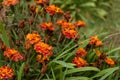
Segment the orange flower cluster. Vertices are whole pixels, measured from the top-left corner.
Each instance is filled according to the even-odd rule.
[[[39,42],[35,44],[34,47],[34,48],[36,51],[37,52],[45,56],[52,56],[53,53],[52,52],[53,47],[48,45],[49,44],[45,44],[44,42]]]
[[[72,63],[76,64],[77,67],[80,68],[78,67],[83,67],[87,65],[87,62],[83,59],[79,57],[75,57],[72,62]]]
[[[85,49],[81,48],[79,48],[76,53],[76,56],[85,57],[87,53]]]
[[[45,4],[49,2],[49,0],[33,0],[38,4]]]
[[[64,20],[58,20],[57,23],[58,25],[62,26],[63,30],[64,28],[75,29],[75,26],[71,23],[68,22]]]
[[[76,28],[73,24],[68,22],[64,20],[61,20],[57,21],[57,24],[61,26],[62,26],[62,32],[66,37],[66,38],[70,39],[71,38],[75,38],[77,34]]]
[[[71,29],[65,28],[67,29],[63,29],[62,32],[66,37],[66,38],[70,39],[71,38],[75,38],[77,33],[77,31],[73,29]]]
[[[75,21],[74,25],[80,27],[85,27],[86,23],[83,21],[80,20],[76,22]]]
[[[40,27],[44,30],[48,30],[53,31],[54,29],[54,27],[52,23],[50,22],[45,22],[41,24],[39,24],[39,28]]]
[[[100,50],[95,50],[96,55],[99,56],[103,53],[100,52]]]
[[[65,20],[59,20],[58,19],[57,24],[61,26],[66,23],[68,22]]]
[[[17,50],[13,49],[7,48],[5,52],[4,50],[4,55],[14,61],[17,61],[25,59],[24,58]]]
[[[14,74],[14,70],[7,66],[3,66],[1,67],[0,68],[0,79],[5,79],[5,80],[12,77]]]
[[[34,44],[40,41],[41,39],[40,35],[37,33],[29,33],[28,35],[27,33],[26,40],[27,41],[29,42],[27,43]]]
[[[36,57],[38,62],[41,63],[46,62],[44,61],[49,61],[49,60],[48,56],[37,55],[37,57]]]
[[[3,5],[8,6],[12,6],[16,5],[19,1],[20,0],[4,0],[3,3]]]
[[[91,35],[89,44],[92,45],[98,46],[102,46],[103,42],[102,44],[102,41],[99,40],[97,36],[92,36]]]
[[[114,67],[115,62],[110,58],[106,58],[105,61],[106,63],[112,67],[113,65]]]
[[[46,7],[45,11],[46,9],[46,13],[47,12],[51,15],[53,15],[57,13],[62,14],[64,13],[60,8],[54,5],[49,5],[51,6]]]

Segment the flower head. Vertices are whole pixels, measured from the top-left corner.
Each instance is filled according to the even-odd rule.
[[[20,0],[4,0],[3,3],[5,6],[12,6],[16,5],[19,1]]]
[[[101,51],[99,50],[95,50],[97,56],[100,56],[101,55]]]
[[[39,63],[42,63],[49,60],[48,56],[37,55],[37,57],[36,58]]]
[[[34,45],[34,50],[35,48],[36,52],[42,54],[44,56],[52,56],[53,52],[52,51],[53,47],[43,42],[39,42]]]
[[[61,26],[62,25],[65,23],[67,23],[67,21],[65,20],[59,20],[58,19],[57,24]]]
[[[53,15],[57,13],[62,14],[63,12],[60,8],[54,5],[49,5],[51,6],[46,7],[46,11],[51,15]]]
[[[5,52],[4,50],[4,55],[14,61],[17,61],[25,59],[24,58],[17,50],[13,49],[7,48]]]
[[[76,22],[75,21],[74,25],[80,27],[85,27],[86,23],[83,21],[80,20]]]
[[[114,66],[115,62],[110,58],[106,58],[105,61],[108,65],[113,66]]]
[[[41,24],[38,25],[44,30],[48,30],[53,31],[54,29],[54,27],[52,23],[50,22],[45,22]]]
[[[38,4],[47,4],[49,1],[50,0],[33,0]]]
[[[79,48],[76,53],[76,56],[81,56],[82,57],[86,56],[87,52],[82,48]]]
[[[14,74],[14,70],[7,66],[4,66],[0,67],[0,79],[6,79],[11,78]]]
[[[27,33],[26,39],[30,44],[34,44],[40,41],[41,38],[39,34],[37,33],[29,33],[28,35]]]
[[[71,29],[65,28],[67,29],[63,29],[62,32],[66,37],[66,38],[71,39],[71,38],[75,38],[77,34],[77,31],[75,29]]]
[[[91,35],[89,44],[92,45],[98,46],[102,46],[102,41],[99,40],[97,36],[92,36]]]
[[[79,57],[75,57],[72,62],[72,63],[76,64],[77,67],[83,67],[87,65],[87,62],[83,59]]]

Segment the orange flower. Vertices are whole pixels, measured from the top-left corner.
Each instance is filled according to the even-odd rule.
[[[62,23],[62,28],[64,28],[75,29],[75,26],[71,23],[67,22],[63,22],[65,23]]]
[[[100,50],[94,50],[96,51],[96,55],[98,56],[102,55],[101,54]]]
[[[87,62],[83,59],[79,57],[75,57],[72,62],[72,63],[76,64],[77,67],[83,67],[87,65]]]
[[[68,28],[64,29],[63,28],[62,32],[66,37],[66,38],[70,39],[71,38],[75,38],[77,34],[77,31],[73,29],[66,29]]]
[[[39,42],[35,44],[34,47],[34,48],[36,51],[37,52],[45,56],[52,56],[53,52],[52,51],[53,47],[48,45],[49,44],[45,44],[44,42]]]
[[[86,56],[87,52],[82,48],[79,48],[76,53],[76,56],[81,56],[82,57]]]
[[[24,58],[17,50],[13,49],[7,48],[5,52],[4,50],[4,55],[14,61],[17,61],[25,59]]]
[[[83,21],[80,20],[74,23],[76,27],[77,26],[80,27],[85,27],[86,23]]]
[[[50,22],[45,22],[41,24],[38,25],[44,30],[48,30],[53,31],[54,29],[54,27],[52,23]]]
[[[36,57],[38,62],[41,63],[46,62],[44,61],[49,61],[49,60],[48,56],[37,55],[37,57]]]
[[[27,41],[31,44],[34,44],[40,41],[41,38],[39,34],[37,33],[29,33],[28,35],[27,33],[26,40]]]
[[[67,21],[65,20],[59,20],[58,19],[57,24],[61,26],[62,25],[65,23],[67,23]]]
[[[20,0],[4,0],[3,3],[5,6],[12,6],[16,5],[19,1]]]
[[[0,79],[5,79],[5,80],[12,77],[14,74],[14,70],[7,66],[3,66],[1,67],[0,68]]]
[[[115,62],[110,58],[106,58],[105,61],[108,65],[113,66],[114,66]]]
[[[99,40],[97,36],[92,36],[91,35],[89,44],[92,45],[98,46],[102,46],[102,42]]]
[[[47,4],[49,1],[50,0],[33,0],[38,4]]]
[[[38,4],[42,4],[43,2],[43,0],[33,0]]]
[[[51,15],[53,15],[57,13],[58,13],[62,14],[63,12],[60,8],[54,5],[49,5],[51,6],[46,7],[46,11]]]

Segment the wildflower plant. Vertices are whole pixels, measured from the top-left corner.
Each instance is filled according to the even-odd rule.
[[[1,11],[4,11],[4,15],[1,16],[0,20],[0,30],[1,34],[0,39],[0,46],[1,50],[0,57],[0,79],[5,80],[72,80],[76,80],[80,79],[84,80],[95,79],[109,79],[109,76],[112,80],[117,75],[119,75],[119,68],[117,62],[116,64],[117,59],[111,58],[107,55],[105,50],[103,49],[104,45],[99,36],[87,36],[85,37],[81,29],[82,28],[86,29],[85,28],[86,23],[82,20],[74,21],[69,13],[64,12],[64,10],[63,10],[57,6],[51,3],[51,0],[3,0],[1,6],[2,6]],[[110,71],[110,75],[108,71]],[[116,79],[118,78],[117,76]]]

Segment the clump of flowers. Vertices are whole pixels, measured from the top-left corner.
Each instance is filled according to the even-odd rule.
[[[106,58],[105,61],[108,65],[113,66],[115,65],[115,62],[110,58]]]
[[[76,22],[75,21],[74,25],[80,27],[85,27],[86,23],[84,21],[80,20]]]
[[[81,20],[75,21],[75,19],[70,15],[70,11],[65,12],[60,8],[53,4],[52,5],[52,1],[48,0],[3,0],[3,5],[0,5],[0,11],[5,13],[4,16],[0,16],[0,25],[3,29],[4,28],[8,30],[2,32],[2,30],[0,30],[1,33],[7,33],[5,34],[0,34],[1,35],[0,40],[0,48],[1,48],[0,52],[4,54],[0,54],[0,66],[2,65],[6,65],[7,63],[15,69],[15,75],[12,79],[12,80],[16,80],[17,74],[16,76],[17,71],[22,71],[23,75],[19,77],[24,78],[26,79],[24,80],[38,80],[37,78],[39,77],[39,80],[43,80],[48,78],[53,79],[53,76],[51,76],[51,73],[56,75],[55,76],[56,80],[60,79],[62,75],[59,76],[58,71],[62,71],[64,74],[64,70],[68,69],[68,71],[66,72],[68,76],[65,76],[64,79],[71,77],[76,76],[76,74],[71,73],[71,75],[68,74],[72,67],[74,69],[76,68],[87,67],[85,66],[94,67],[100,68],[101,71],[104,67],[112,67],[116,65],[114,60],[108,57],[103,48],[103,42],[96,36],[92,36],[89,38],[86,34],[82,33],[81,28],[86,26],[86,25],[85,21]],[[13,76],[14,72],[14,70],[7,66],[4,66],[0,67],[0,80],[7,80]],[[88,71],[90,77],[92,78],[93,73],[92,73]],[[85,74],[77,72],[80,76]],[[1,22],[3,22],[3,26],[2,27]],[[9,33],[8,39],[7,41],[7,36]],[[107,64],[107,66],[105,65],[103,64]],[[5,40],[6,38],[6,41],[2,41]],[[16,4],[19,3],[18,5]],[[10,6],[8,7],[5,6]],[[87,72],[85,75],[86,76]]]
[[[4,0],[3,3],[3,5],[8,6],[12,6],[16,5],[19,1],[20,0]]]
[[[39,63],[44,63],[45,61],[49,61],[49,60],[48,56],[44,56],[39,54],[39,56],[38,54],[36,58]]]
[[[61,11],[63,10],[58,7],[54,5],[49,5],[51,6],[46,7],[45,11],[46,9],[46,13],[47,11],[50,15],[59,14],[63,14],[65,12]]]
[[[4,50],[4,55],[14,61],[17,61],[25,59],[24,58],[18,51],[13,48],[14,49],[7,48],[5,52]]]
[[[36,3],[41,5],[46,4],[50,1],[48,0],[34,0],[35,2]]]
[[[92,45],[98,46],[102,46],[102,41],[99,40],[97,36],[92,36],[91,35],[89,44]]]
[[[87,53],[85,49],[81,48],[79,48],[76,53],[76,56],[85,57]]]
[[[62,32],[66,37],[66,38],[71,39],[71,38],[75,38],[77,34],[77,31],[74,29],[70,29],[66,28],[68,29],[63,29]]]
[[[53,47],[43,42],[39,42],[34,45],[34,50],[35,48],[36,52],[41,54],[45,56],[52,56],[53,53],[52,52]]]
[[[52,23],[50,22],[47,22],[39,24],[39,28],[40,27],[44,30],[48,30],[53,31],[54,29],[54,27]]]
[[[80,67],[85,67],[87,64],[86,60],[83,59],[79,57],[75,57],[72,62],[72,63],[77,64],[75,65],[79,68]]]
[[[6,80],[10,78],[14,75],[14,70],[8,66],[4,66],[0,67],[0,79]]]
[[[34,44],[40,41],[41,39],[40,35],[37,33],[30,33],[26,35],[26,42],[27,40],[30,44]]]

